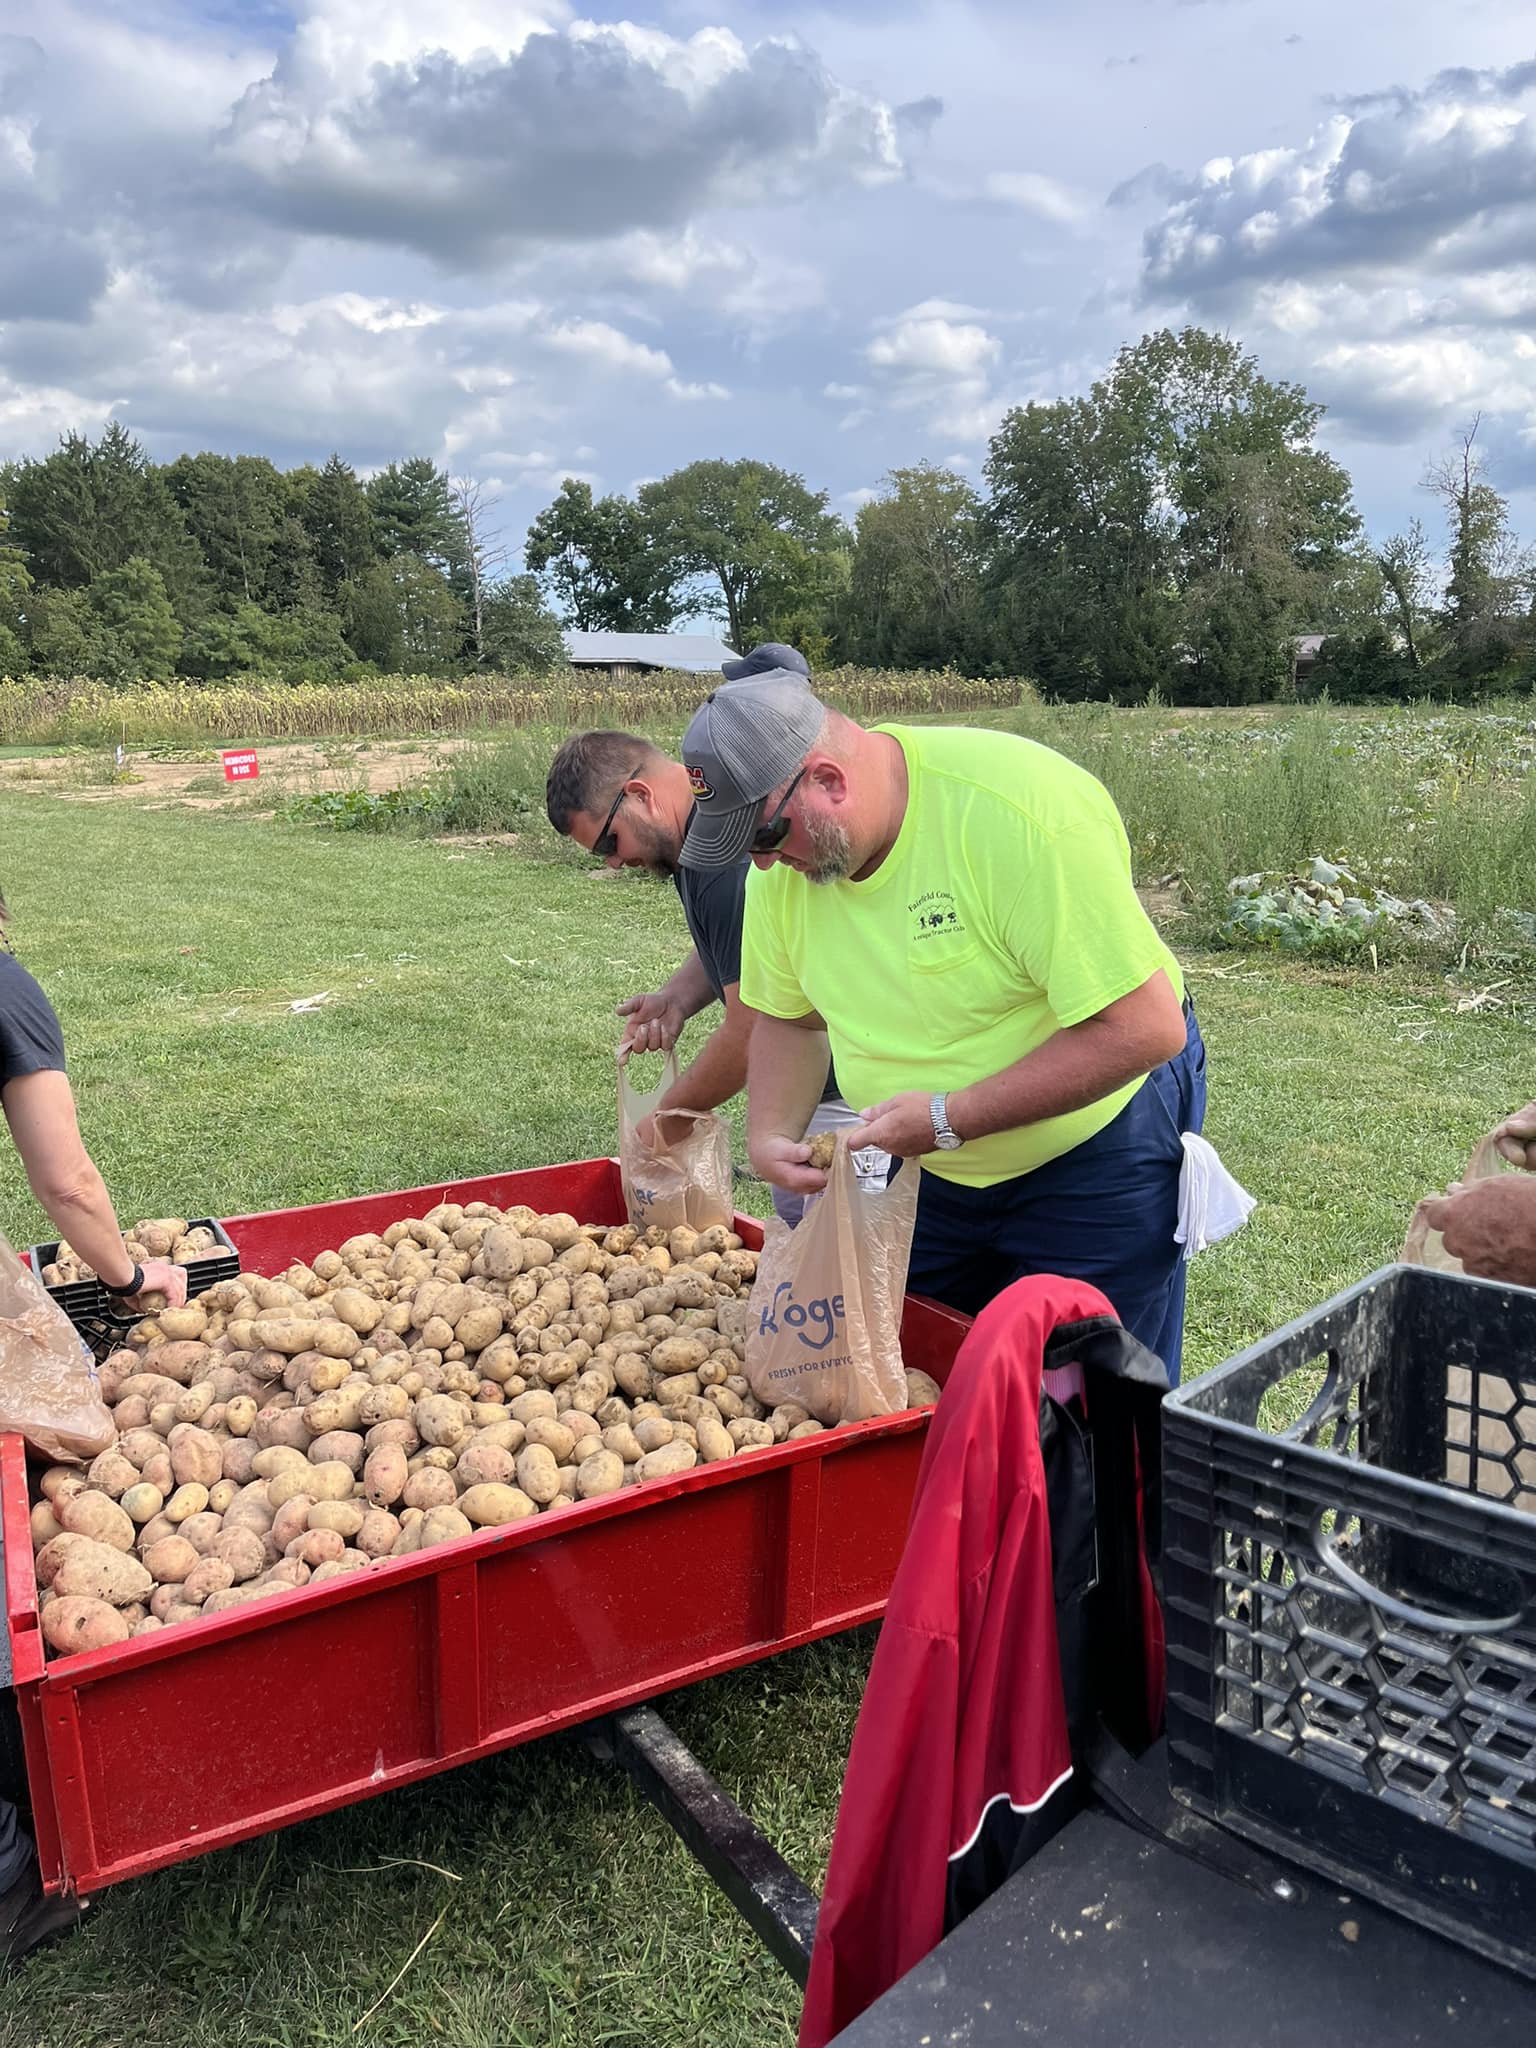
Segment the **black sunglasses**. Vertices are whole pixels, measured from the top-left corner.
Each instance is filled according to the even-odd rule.
[[[590,850],[593,856],[603,859],[611,858],[617,851],[617,840],[612,828],[614,818],[627,792],[627,782],[639,774],[638,766],[621,784],[604,821],[603,825]]]
[[[750,850],[754,854],[768,854],[776,851],[790,832],[792,822],[784,815],[787,805],[806,770],[803,765],[790,783],[771,818],[754,832]]]

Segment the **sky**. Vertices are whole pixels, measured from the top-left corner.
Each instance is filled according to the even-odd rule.
[[[264,453],[284,467],[338,450],[362,471],[417,453],[481,481],[512,548],[567,474],[621,492],[698,457],[754,455],[796,470],[850,517],[894,466],[932,459],[981,480],[988,439],[1009,406],[1080,392],[1141,332],[1191,321],[1224,330],[1328,407],[1322,438],[1353,474],[1360,508],[1378,539],[1419,515],[1438,530],[1422,472],[1472,419],[1524,537],[1536,539],[1536,14],[1521,0],[823,0],[639,0],[629,9],[532,0],[0,0],[0,457],[47,452],[61,432],[122,420],[160,460],[190,449]]]

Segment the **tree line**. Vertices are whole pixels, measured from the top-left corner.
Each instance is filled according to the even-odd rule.
[[[1218,703],[1262,702],[1295,688],[1300,637],[1325,636],[1305,686],[1352,698],[1529,687],[1536,679],[1536,561],[1512,531],[1508,503],[1490,482],[1475,421],[1422,479],[1444,522],[1439,549],[1419,520],[1378,544],[1365,533],[1346,470],[1316,443],[1324,411],[1299,384],[1270,380],[1231,338],[1194,328],[1150,334],[1125,349],[1085,396],[1011,409],[988,447],[981,486],[930,462],[895,469],[849,524],[801,476],[756,460],[700,460],[621,496],[569,479],[527,532],[521,572],[509,573],[482,490],[417,456],[363,479],[340,457],[283,472],[262,457],[197,454],[156,466],[121,424],[0,469],[0,672],[333,678],[361,672],[538,671],[563,660],[561,627],[654,633],[708,615],[739,650],[768,638],[798,644],[817,667],[832,663],[1029,676],[1054,697]]]

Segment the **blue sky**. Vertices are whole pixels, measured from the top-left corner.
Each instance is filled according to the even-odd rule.
[[[486,483],[513,543],[567,473],[619,490],[701,455],[757,454],[800,471],[850,514],[891,466],[927,457],[979,476],[988,437],[1008,405],[1080,389],[1145,328],[1192,319],[1227,329],[1330,407],[1326,430],[1378,535],[1433,509],[1417,485],[1425,464],[1472,415],[1527,537],[1536,538],[1536,22],[1507,0],[1094,0],[858,0],[815,6],[688,0],[581,9],[559,0],[306,0],[294,6],[166,0],[0,2],[0,453],[43,452],[63,429],[121,418],[161,457],[194,447],[265,451],[284,464],[340,450],[362,468],[422,452]]]

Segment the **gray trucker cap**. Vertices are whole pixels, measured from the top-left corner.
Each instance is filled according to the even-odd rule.
[[[812,674],[805,657],[795,649],[783,643],[763,643],[744,657],[729,659],[721,663],[721,672],[727,682],[736,682],[780,670],[798,674],[808,682]]]
[[[681,852],[681,865],[695,870],[730,866],[747,856],[768,795],[792,776],[816,742],[826,715],[825,708],[811,693],[798,672],[776,671],[714,691],[696,713],[683,740],[682,754],[695,806]]]

